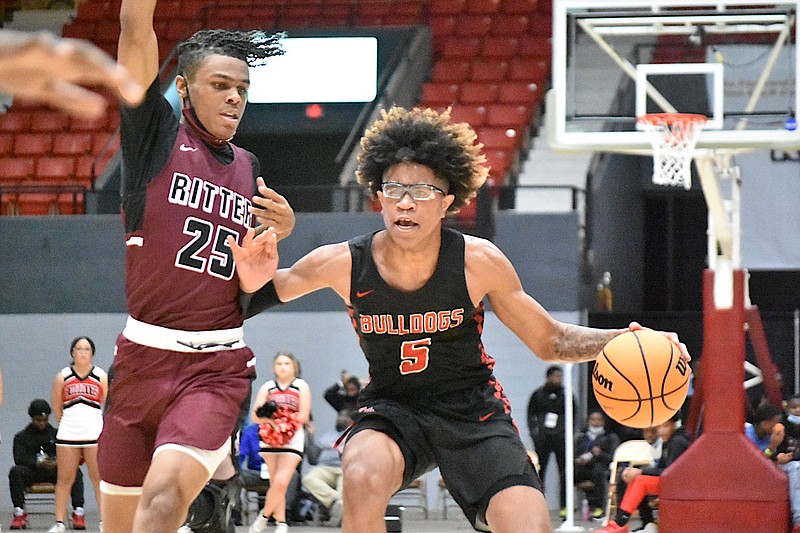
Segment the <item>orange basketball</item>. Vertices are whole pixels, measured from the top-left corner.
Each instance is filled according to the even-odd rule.
[[[643,329],[622,334],[611,340],[603,349],[596,360],[592,374],[592,383],[597,401],[608,416],[626,426],[637,428],[643,428],[658,425],[670,419],[681,407],[687,396],[691,369],[681,357],[679,348],[663,335],[651,330]]]

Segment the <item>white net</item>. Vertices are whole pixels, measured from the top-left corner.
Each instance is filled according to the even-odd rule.
[[[701,130],[707,119],[704,115],[672,113],[658,113],[640,116],[637,123],[649,134],[653,149],[653,160],[654,164],[652,180],[654,184],[670,186],[682,186],[689,191],[691,187],[691,166],[695,147]]]

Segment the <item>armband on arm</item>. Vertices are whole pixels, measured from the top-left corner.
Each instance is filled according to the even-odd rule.
[[[283,303],[278,296],[273,281],[270,281],[260,289],[254,293],[242,293],[240,297],[240,304],[244,314],[245,318],[249,318],[257,314],[270,308]]]

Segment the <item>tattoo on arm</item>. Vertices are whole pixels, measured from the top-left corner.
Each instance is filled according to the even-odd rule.
[[[591,328],[569,324],[565,324],[561,334],[554,343],[554,354],[556,359],[566,362],[582,362],[594,360],[606,344],[613,338],[628,330],[601,329]]]

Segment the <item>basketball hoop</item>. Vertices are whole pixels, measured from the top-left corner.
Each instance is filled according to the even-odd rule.
[[[637,125],[649,134],[653,150],[654,171],[652,179],[654,184],[672,186],[682,185],[688,191],[691,187],[691,165],[695,147],[701,131],[707,120],[707,116],[696,114],[674,113],[654,113],[640,116],[637,120]]]

